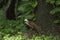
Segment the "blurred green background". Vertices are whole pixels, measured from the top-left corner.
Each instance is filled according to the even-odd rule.
[[[26,32],[28,30],[27,25],[24,23],[24,19],[28,18],[27,19],[32,19],[34,21],[36,20],[34,11],[36,7],[38,6],[38,1],[37,0],[0,0],[0,38],[1,40],[59,40],[59,36],[56,36],[56,37],[51,35],[50,36],[42,35],[42,36],[37,36],[36,37],[34,36],[34,37],[32,37],[32,39],[28,39],[28,38],[26,39],[25,37],[23,37],[20,35],[21,34],[21,32]],[[54,24],[57,24],[60,25],[60,0],[46,0],[46,3],[49,4],[53,6],[49,13],[50,15],[54,16],[53,20],[54,19],[53,22]],[[9,37],[13,35],[14,36],[17,35],[16,37]],[[44,0],[41,0],[41,1],[44,1]],[[23,38],[25,38],[23,39]],[[19,35],[18,35],[19,34]],[[20,38],[21,38],[21,39]],[[36,38],[36,39],[35,39]]]

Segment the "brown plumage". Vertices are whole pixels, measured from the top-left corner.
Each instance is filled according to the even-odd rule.
[[[33,29],[37,30],[38,33],[40,33],[41,29],[38,25],[34,23],[34,22],[27,19],[24,20],[27,25]]]

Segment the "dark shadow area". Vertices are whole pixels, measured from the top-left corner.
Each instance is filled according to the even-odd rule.
[[[9,0],[3,0],[5,1],[1,1],[0,4],[0,9],[4,6],[5,6],[8,1]]]
[[[6,18],[10,20],[12,19],[15,20],[16,19],[15,12],[15,6],[16,0],[12,0],[12,1],[6,13]]]

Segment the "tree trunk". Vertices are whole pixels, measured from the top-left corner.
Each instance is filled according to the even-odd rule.
[[[51,27],[52,23],[52,19],[49,13],[49,9],[50,10],[47,3],[46,4],[46,0],[38,0],[38,5],[36,9],[34,10],[36,10],[35,14],[37,21],[36,19],[37,24],[43,27]]]
[[[10,5],[6,13],[6,18],[11,20],[11,19],[15,20],[16,19],[15,10],[15,6],[16,0],[12,0]]]
[[[51,9],[50,8],[51,8],[51,6],[49,6],[49,4],[47,4],[46,0],[38,0],[38,6],[36,7],[36,9],[35,9],[36,23],[42,28],[42,30],[44,30],[45,33],[49,33],[49,31],[51,32],[53,24],[52,24],[52,21],[53,19],[52,16],[50,15],[49,12]],[[49,31],[48,31],[49,30]]]

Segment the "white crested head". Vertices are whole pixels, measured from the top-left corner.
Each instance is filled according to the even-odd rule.
[[[25,22],[28,22],[28,19],[24,19]]]
[[[29,24],[28,21],[29,23],[28,19],[24,19],[25,22],[28,26]]]

